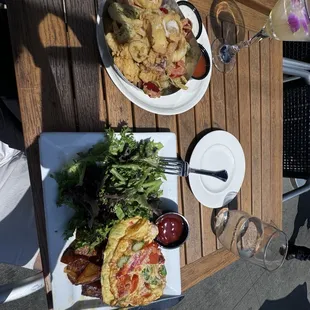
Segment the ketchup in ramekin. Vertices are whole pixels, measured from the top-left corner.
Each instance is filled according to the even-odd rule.
[[[157,219],[155,223],[157,225],[159,232],[156,240],[162,247],[170,249],[176,248],[182,245],[186,240],[188,236],[189,232],[189,225],[185,217],[178,213],[174,212],[170,212],[164,214]]]

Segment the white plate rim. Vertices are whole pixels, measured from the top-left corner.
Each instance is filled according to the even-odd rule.
[[[220,192],[216,193],[212,193],[210,197],[210,192],[207,192],[202,184],[201,180],[201,176],[196,174],[189,174],[189,180],[190,186],[193,193],[197,200],[206,207],[214,209],[222,207],[224,205],[227,205],[237,194],[239,192],[243,182],[245,173],[245,158],[243,150],[241,145],[237,138],[229,132],[222,130],[216,130],[207,134],[198,142],[193,151],[189,162],[190,166],[195,167],[195,164],[202,151],[207,146],[218,144],[216,143],[227,139],[232,143],[232,147],[228,145],[222,144],[228,147],[234,156],[235,166],[237,173],[234,173],[232,179],[228,179],[229,185]],[[223,205],[223,202],[229,193],[231,198]]]
[[[158,98],[150,98],[137,88],[124,81],[110,64],[111,57],[109,53],[108,48],[104,39],[104,35],[102,21],[101,17],[106,0],[103,0],[100,4],[96,22],[97,36],[97,41],[100,54],[103,63],[110,77],[113,82],[123,94],[126,97],[132,102],[141,108],[147,111],[161,115],[175,115],[183,113],[191,109],[201,100],[208,88],[212,73],[212,55],[210,42],[204,25],[202,25],[202,32],[197,42],[204,46],[208,53],[210,64],[210,71],[206,78],[199,80],[191,79],[187,84],[189,88],[188,90],[180,90],[176,93]],[[178,107],[175,103],[179,101],[177,100],[183,100],[184,103]],[[171,108],[164,108],[170,104],[172,104]],[[191,87],[193,88],[194,85],[195,87],[191,92]]]

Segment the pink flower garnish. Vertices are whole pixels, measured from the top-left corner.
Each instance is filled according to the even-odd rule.
[[[300,28],[300,23],[299,19],[295,14],[291,13],[288,17],[288,23],[292,32],[294,33],[298,31]]]

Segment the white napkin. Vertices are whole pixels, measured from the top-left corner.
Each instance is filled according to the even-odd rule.
[[[29,268],[33,268],[35,258],[38,248],[37,236],[32,197],[26,156],[21,152],[11,148],[6,144],[0,141],[0,250],[0,262],[22,266]]]
[[[0,167],[4,166],[7,163],[13,158],[20,153],[21,153],[20,151],[10,148],[8,145],[0,141]]]

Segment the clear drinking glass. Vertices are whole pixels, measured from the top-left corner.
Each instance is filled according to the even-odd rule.
[[[233,45],[227,44],[224,39],[217,39],[213,42],[212,46],[213,62],[217,69],[222,72],[229,72],[234,67],[236,54],[243,48],[251,46],[253,43],[258,42],[265,38],[271,38],[284,41],[310,41],[310,20],[309,16],[310,0],[278,0],[278,1],[270,13],[269,17],[264,27],[255,35],[250,39]]]
[[[280,230],[273,225],[263,222],[258,217],[253,217],[246,213],[241,211],[233,210],[231,211],[226,208],[221,210],[215,219],[215,232],[217,237],[223,246],[239,257],[264,268],[270,271],[273,271],[281,267],[285,259],[288,247],[288,241],[285,233]]]

